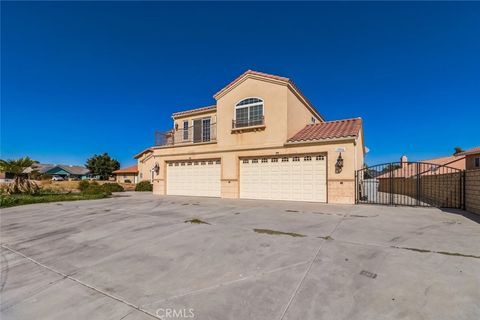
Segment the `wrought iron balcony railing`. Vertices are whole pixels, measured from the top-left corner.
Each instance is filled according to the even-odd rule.
[[[257,126],[261,126],[265,124],[264,117],[265,116],[262,116],[256,119],[234,120],[232,120],[232,129],[244,128]]]
[[[187,128],[188,129],[182,129],[172,130],[165,132],[155,132],[155,146],[170,146],[187,144],[198,143],[203,143],[207,142],[216,141],[216,124],[201,123]]]

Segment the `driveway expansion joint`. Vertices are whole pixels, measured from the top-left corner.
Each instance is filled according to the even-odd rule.
[[[100,289],[86,283],[69,275],[55,269],[44,264],[34,259],[27,256],[20,252],[10,248],[2,244],[1,247],[4,249],[21,256],[26,259],[34,263],[39,266],[59,275],[63,277],[61,280],[67,279],[77,283],[85,287],[95,291],[100,294],[117,301],[126,305],[143,313],[156,319],[160,319],[160,318],[146,310],[142,309],[142,308],[119,297],[110,294]]]

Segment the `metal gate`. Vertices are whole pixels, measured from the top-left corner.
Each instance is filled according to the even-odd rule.
[[[393,162],[364,168],[356,172],[356,203],[365,204],[399,205],[408,206],[428,206],[450,208],[463,208],[464,202],[464,171],[459,169],[443,165],[438,165],[433,163],[417,162]]]

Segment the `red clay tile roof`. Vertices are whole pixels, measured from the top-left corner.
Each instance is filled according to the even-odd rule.
[[[468,155],[480,153],[480,145],[479,147],[475,147],[462,152],[458,153],[458,155]]]
[[[314,124],[310,124],[305,127],[288,140],[288,142],[313,141],[318,140],[331,139],[349,137],[357,137],[362,126],[362,118],[354,118],[352,119],[348,119],[326,122]]]
[[[233,86],[238,81],[247,75],[254,75],[272,79],[280,81],[286,82],[291,85],[296,92],[304,99],[307,104],[313,111],[315,113],[324,121],[324,118],[316,109],[313,105],[299,89],[291,79],[286,77],[266,73],[250,70],[248,70],[242,74],[234,80],[220,90],[214,95],[214,99],[223,92],[227,90]]]
[[[216,105],[210,105],[212,106],[207,106],[193,109],[177,112],[173,113],[171,117],[175,117],[183,115],[191,114],[195,113],[204,112],[217,109],[216,108]]]
[[[118,169],[120,170],[113,171],[114,174],[119,174],[134,173],[132,174],[138,173],[138,170],[137,165],[134,165],[129,167]]]

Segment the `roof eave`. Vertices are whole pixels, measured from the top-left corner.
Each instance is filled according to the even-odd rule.
[[[249,73],[252,71],[248,71],[244,73],[231,83],[213,95],[214,99],[218,100],[232,90],[237,86],[246,80],[250,78],[260,80],[277,84],[286,85],[301,101],[307,108],[311,112],[317,116],[320,120],[325,122],[325,119],[303,94],[298,88],[290,79],[286,78],[272,78],[264,75],[253,73]]]
[[[295,146],[302,145],[319,144],[323,144],[335,142],[340,142],[355,141],[358,136],[359,135],[351,135],[353,136],[339,137],[334,138],[318,139],[306,140],[292,141],[288,141],[283,145],[286,146]]]
[[[138,159],[140,157],[144,154],[149,152],[153,152],[152,148],[151,147],[146,149],[145,149],[141,152],[135,155],[134,154],[134,159]]]
[[[215,113],[217,109],[216,106],[209,109],[193,111],[189,112],[187,111],[184,113],[179,114],[177,113],[172,114],[172,119],[178,119],[195,115],[205,114],[210,113]]]

